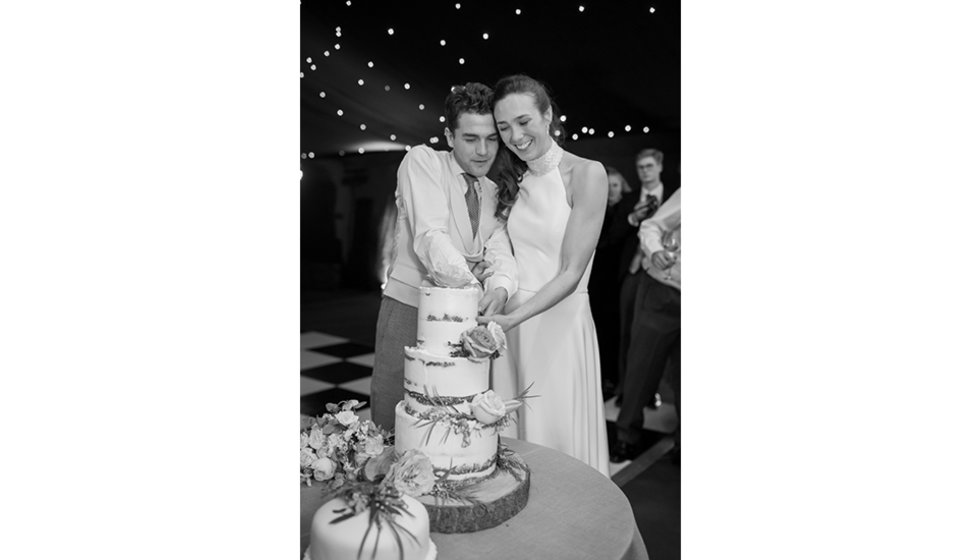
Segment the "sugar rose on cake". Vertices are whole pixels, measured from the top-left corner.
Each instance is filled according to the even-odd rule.
[[[487,390],[486,392],[476,395],[471,403],[471,412],[475,419],[485,425],[493,424],[503,418],[507,413],[505,402],[492,390]]]
[[[506,339],[502,328],[496,322],[491,322],[486,325],[479,325],[463,332],[460,338],[461,347],[467,357],[478,360],[495,359],[500,356],[500,350],[506,349]]]

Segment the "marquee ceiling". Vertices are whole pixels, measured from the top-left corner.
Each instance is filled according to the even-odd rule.
[[[680,131],[680,14],[678,2],[601,1],[547,2],[527,0],[382,2],[367,0],[307,0],[301,3],[301,149],[304,156],[327,157],[356,156],[361,149],[365,152],[403,149],[442,136],[442,104],[451,85],[477,80],[491,86],[499,78],[512,73],[526,73],[549,85],[564,116],[568,140],[624,135]]]

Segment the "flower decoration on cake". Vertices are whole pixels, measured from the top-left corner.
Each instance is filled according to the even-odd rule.
[[[426,400],[432,405],[428,410],[412,412],[417,417],[416,424],[427,428],[423,442],[427,444],[434,434],[437,427],[441,427],[444,434],[453,433],[461,435],[463,448],[468,447],[473,433],[484,428],[490,429],[497,434],[513,421],[512,412],[526,403],[527,399],[539,397],[536,395],[528,395],[532,386],[528,386],[520,394],[509,400],[503,400],[492,390],[487,390],[474,396],[469,404],[468,413],[463,406],[439,404],[438,396],[426,395]]]
[[[466,357],[474,361],[484,361],[488,359],[495,359],[500,356],[500,351],[506,348],[506,339],[502,328],[496,322],[490,322],[485,325],[478,325],[461,333],[459,343],[452,345],[455,351],[449,354],[453,357]]]
[[[486,392],[476,395],[471,402],[471,412],[474,418],[485,425],[493,424],[502,418],[507,413],[504,401],[491,390],[487,390]]]

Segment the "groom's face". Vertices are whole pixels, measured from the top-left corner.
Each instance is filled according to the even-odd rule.
[[[461,167],[466,172],[479,178],[486,175],[496,156],[499,144],[499,137],[491,114],[462,113],[458,119],[458,126],[453,130],[446,129],[445,133],[448,143],[452,146],[454,156]]]

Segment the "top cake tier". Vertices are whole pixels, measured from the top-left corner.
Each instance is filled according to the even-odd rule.
[[[453,350],[452,345],[460,343],[460,334],[477,325],[476,320],[480,291],[477,287],[454,288],[428,287],[422,286],[420,290],[420,294],[417,330],[418,347],[436,355],[448,356]]]

